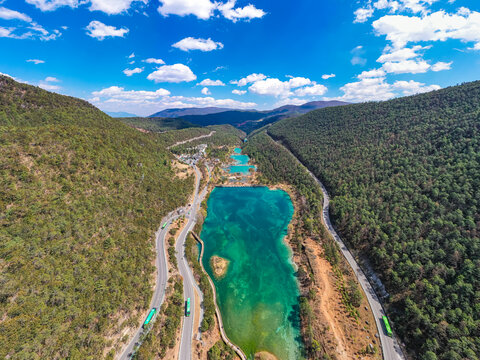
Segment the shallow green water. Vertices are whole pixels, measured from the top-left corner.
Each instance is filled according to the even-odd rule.
[[[217,300],[222,314],[225,330],[230,339],[241,348],[250,359],[258,351],[267,351],[274,354],[281,360],[300,359],[301,348],[299,326],[298,299],[299,293],[288,249],[283,240],[293,213],[293,206],[287,193],[279,190],[272,191],[265,187],[250,187],[246,188],[215,188],[208,199],[208,213],[201,235],[205,245],[203,264],[214,281],[217,291]],[[227,273],[220,281],[214,278],[209,262],[212,255],[220,256],[231,261]]]

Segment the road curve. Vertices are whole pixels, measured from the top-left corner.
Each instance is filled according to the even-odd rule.
[[[374,316],[380,338],[384,360],[405,360],[403,353],[395,337],[389,337],[385,332],[381,316],[386,315],[379,299],[363,271],[358,264],[340,237],[335,230],[331,223],[329,215],[329,209],[330,199],[327,191],[325,187],[321,182],[289,149],[279,142],[275,142],[279,145],[285,148],[308,172],[312,177],[321,187],[324,199],[323,204],[322,218],[327,230],[339,245],[342,253],[351,267],[364,291]]]
[[[156,234],[156,249],[157,257],[156,261],[157,275],[156,283],[153,296],[148,309],[157,308],[157,312],[153,320],[155,320],[157,314],[164,300],[168,277],[168,271],[166,254],[165,249],[165,238],[168,232],[170,223],[179,217],[177,209],[162,219],[162,224]],[[118,359],[122,360],[126,360],[130,358],[135,348],[135,344],[140,344],[140,338],[144,331],[141,324],[137,329],[133,337],[127,346],[126,346]],[[167,222],[167,226],[163,229],[161,227]],[[142,325],[144,320],[142,319]]]

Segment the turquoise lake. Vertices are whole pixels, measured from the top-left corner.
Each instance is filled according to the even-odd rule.
[[[205,268],[213,280],[217,291],[217,302],[221,312],[225,330],[229,338],[243,350],[249,359],[253,359],[254,354],[260,351],[267,351],[273,354],[280,360],[301,359],[301,350],[299,308],[298,298],[299,292],[289,249],[283,241],[293,214],[293,206],[287,193],[280,190],[270,190],[265,187],[251,187],[227,188],[217,187],[212,192],[208,200],[208,213],[201,235],[205,245],[203,263]],[[209,261],[214,254],[230,261],[226,275],[219,280],[214,277]]]
[[[250,160],[249,156],[247,155],[242,155],[241,153],[241,149],[239,148],[235,148],[234,151],[236,153],[230,156],[234,161],[235,159],[235,165],[230,166],[229,172],[233,174],[234,173],[249,174],[250,170],[251,169],[255,169],[255,166],[249,165],[248,164]]]

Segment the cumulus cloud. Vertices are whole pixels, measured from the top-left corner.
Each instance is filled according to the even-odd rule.
[[[322,79],[326,80],[330,78],[334,78],[336,75],[332,73],[333,74],[326,74],[322,75]]]
[[[36,65],[45,63],[45,61],[44,60],[36,59],[30,59],[26,60],[26,62],[30,62],[35,64]]]
[[[196,97],[172,96],[168,90],[164,89],[159,89],[156,91],[142,91],[126,90],[122,87],[113,86],[92,93],[92,97],[89,101],[95,105],[106,111],[123,111],[130,112],[145,116],[164,109],[169,108],[178,107],[182,108],[187,107],[201,107],[214,106],[241,109],[249,109],[253,108],[257,105],[252,102],[242,102],[231,99],[216,99],[210,96]]]
[[[245,90],[240,90],[236,89],[231,92],[236,95],[241,95],[239,96],[246,94],[247,91]]]
[[[159,64],[161,65],[166,63],[161,59],[152,58],[148,58],[148,59],[143,60],[143,62],[151,64]]]
[[[35,6],[41,10],[42,11],[52,11],[64,6],[68,6],[72,8],[74,8],[78,6],[80,1],[76,0],[25,0],[26,2]]]
[[[144,68],[137,68],[139,67],[132,69],[127,69],[123,70],[123,73],[127,76],[129,77],[133,75],[134,74],[142,73],[144,70]]]
[[[87,31],[87,35],[91,37],[101,41],[108,37],[123,37],[129,32],[129,28],[116,28],[113,26],[109,26],[104,24],[99,21],[91,21],[89,25],[88,25],[86,29]]]
[[[241,20],[248,20],[258,18],[262,18],[266,13],[262,10],[255,7],[254,5],[250,4],[244,7],[239,7],[235,8],[236,0],[229,0],[225,3],[221,2],[214,2],[210,0],[160,0],[161,4],[158,9],[159,13],[164,16],[173,15],[185,16],[189,15],[193,15],[200,19],[207,20],[214,16],[216,9],[224,17],[234,22]]]
[[[165,65],[161,66],[155,71],[148,75],[147,79],[155,81],[156,83],[163,82],[177,83],[184,82],[189,82],[197,79],[196,75],[193,73],[189,67],[183,64],[175,64],[173,65]]]
[[[433,65],[432,64],[431,70],[435,72],[447,70],[450,70],[453,62],[438,62]]]
[[[380,69],[375,69],[368,71],[363,71],[360,75],[356,76],[360,79],[363,79],[375,77],[382,77],[386,75],[386,73],[384,70]]]
[[[48,91],[55,91],[61,89],[60,85],[54,84],[60,82],[60,80],[54,77],[46,77],[45,79],[40,81],[38,85],[41,88]]]
[[[260,95],[268,95],[283,98],[289,97],[293,95],[301,97],[323,95],[328,89],[324,86],[316,83],[307,78],[301,77],[293,77],[286,81],[282,81],[276,78],[268,78],[256,81],[249,87],[250,92]]]
[[[27,26],[21,27],[10,27],[6,28],[4,27],[0,27],[0,37],[10,38],[15,39],[38,39],[44,41],[48,41],[56,39],[62,35],[59,30],[48,31],[42,26],[34,22],[30,22]]]
[[[35,6],[42,11],[53,11],[61,7],[67,6],[73,8],[75,8],[81,5],[90,4],[89,11],[101,11],[107,14],[119,14],[124,12],[128,10],[135,1],[136,3],[140,2],[147,5],[148,0],[25,0],[26,2]]]
[[[440,86],[436,85],[427,85],[412,80],[408,81],[397,81],[392,84],[388,83],[384,77],[361,78],[359,81],[346,84],[339,89],[344,93],[344,95],[336,98],[325,98],[325,100],[332,100],[332,99],[355,102],[379,101],[388,100],[397,96],[404,95],[411,95],[440,89]]]
[[[402,74],[409,73],[414,74],[427,72],[432,66],[424,60],[403,60],[405,61],[393,62],[388,62],[384,63],[382,67],[387,73]]]
[[[442,10],[423,16],[387,15],[373,22],[373,27],[377,35],[384,36],[392,43],[395,48],[404,48],[409,42],[432,41],[445,41],[449,39],[456,39],[465,42],[471,42],[480,43],[480,13],[475,11],[471,11],[467,11],[463,10],[456,13],[447,13]]]
[[[32,18],[25,14],[14,10],[8,9],[4,7],[0,7],[0,19],[9,20],[20,20],[26,22],[32,22]]]
[[[361,8],[357,9],[354,13],[355,16],[354,23],[363,23],[373,16],[374,10],[373,8],[369,7],[365,8]]]
[[[235,22],[241,19],[246,19],[248,20],[256,18],[261,18],[267,14],[264,11],[255,7],[254,5],[250,4],[242,8],[243,7],[234,8],[237,0],[230,0],[226,3],[217,5],[218,10],[221,12],[224,17]]]
[[[260,80],[263,80],[267,78],[268,77],[263,74],[260,74],[255,73],[248,75],[248,76],[237,81],[237,80],[230,81],[231,84],[235,84],[239,86],[244,86],[250,83],[253,83]]]
[[[220,80],[212,80],[207,78],[203,80],[199,83],[196,85],[207,86],[225,86],[225,84]]]
[[[213,14],[216,7],[215,3],[208,0],[160,0],[161,4],[158,9],[159,13],[165,16],[172,15],[170,14],[182,16],[190,15],[194,15],[199,18],[205,20],[210,18]]]
[[[92,11],[98,10],[110,15],[123,13],[128,10],[133,2],[142,2],[143,4],[147,4],[149,0],[90,0],[91,4],[90,9]]]
[[[203,39],[199,38],[187,37],[172,45],[171,46],[179,49],[183,51],[198,50],[205,52],[211,51],[224,48],[224,45],[220,42],[216,42],[210,39]]]
[[[202,94],[205,95],[211,95],[211,93],[207,87],[204,87],[201,91]]]
[[[316,85],[304,87],[296,90],[294,91],[295,95],[300,97],[319,96],[324,95],[328,90],[326,86],[319,84],[314,84]]]

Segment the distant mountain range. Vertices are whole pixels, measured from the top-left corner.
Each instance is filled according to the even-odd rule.
[[[200,108],[185,108],[167,109],[148,116],[151,118],[163,117],[164,118],[179,118],[201,126],[229,124],[248,132],[287,117],[304,114],[310,111],[322,108],[329,107],[346,105],[350,103],[339,101],[315,101],[300,105],[287,105],[267,111],[230,109],[214,107]]]
[[[137,117],[137,115],[131,113],[125,112],[110,112],[106,111],[105,113],[110,116],[115,118],[126,117],[130,118],[133,117]]]

